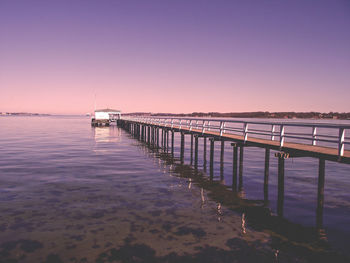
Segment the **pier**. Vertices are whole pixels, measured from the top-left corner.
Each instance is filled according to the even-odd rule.
[[[176,132],[180,133],[180,163],[184,164],[185,140],[185,134],[190,136],[190,164],[194,166],[195,170],[198,169],[198,140],[203,139],[203,155],[204,170],[207,166],[207,145],[209,149],[209,179],[213,181],[214,173],[214,166],[215,144],[220,143],[220,180],[223,180],[223,167],[225,148],[225,143],[229,143],[232,147],[232,191],[238,194],[243,190],[243,163],[245,147],[257,147],[265,149],[265,161],[263,187],[264,193],[263,200],[264,204],[268,204],[268,187],[271,150],[278,161],[278,181],[277,216],[283,218],[285,179],[285,159],[292,158],[313,157],[319,160],[316,215],[316,227],[322,231],[325,176],[325,162],[329,161],[350,164],[350,151],[346,149],[350,143],[350,139],[344,135],[350,129],[350,125],[320,123],[257,121],[253,121],[218,119],[190,118],[144,117],[124,117],[116,123],[134,136],[148,145],[174,155],[174,136]]]

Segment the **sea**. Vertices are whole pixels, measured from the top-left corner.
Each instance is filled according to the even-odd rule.
[[[190,135],[185,136],[185,162],[180,162],[180,135],[175,133],[174,150],[157,148],[139,140],[120,127],[113,125],[106,127],[91,127],[89,118],[85,116],[0,116],[0,262],[350,262],[350,165],[326,161],[323,219],[321,227],[316,226],[320,219],[317,215],[318,159],[309,157],[285,159],[285,188],[283,216],[277,216],[277,175],[278,168],[277,159],[271,150],[268,200],[264,200],[264,179],[265,149],[245,146],[244,153],[241,188],[239,192],[232,191],[233,149],[229,142],[225,144],[223,167],[220,167],[220,143],[215,143],[213,179],[209,175],[209,145],[207,141],[207,163],[204,162],[203,139],[199,137],[198,167],[194,167],[190,149]]]

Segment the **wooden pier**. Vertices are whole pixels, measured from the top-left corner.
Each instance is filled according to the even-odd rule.
[[[198,169],[198,139],[203,138],[204,167],[206,170],[207,156],[207,139],[209,139],[209,159],[209,178],[213,181],[214,171],[214,160],[215,142],[220,142],[220,180],[223,180],[223,170],[225,142],[230,142],[233,149],[232,191],[239,193],[243,190],[243,160],[245,147],[256,147],[265,148],[264,186],[264,203],[268,204],[268,189],[270,158],[270,152],[275,150],[275,156],[278,160],[278,182],[277,215],[283,217],[285,177],[284,168],[285,159],[301,157],[311,157],[319,159],[317,203],[317,228],[322,229],[323,222],[322,218],[324,197],[325,171],[325,161],[333,161],[341,163],[350,164],[350,151],[344,148],[349,144],[350,139],[345,136],[345,131],[350,130],[350,125],[319,123],[273,122],[264,122],[216,119],[177,118],[157,117],[126,117],[118,120],[117,124],[124,128],[140,140],[148,144],[166,151],[171,150],[171,154],[174,155],[174,133],[178,131],[181,135],[180,146],[180,163],[184,164],[185,134],[190,135],[191,142],[190,147],[191,165]],[[327,130],[329,134],[317,131]],[[318,145],[323,142],[327,145]],[[305,129],[311,131],[305,133]],[[169,148],[169,137],[171,147]]]

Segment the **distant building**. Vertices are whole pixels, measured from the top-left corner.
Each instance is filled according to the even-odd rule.
[[[121,111],[107,108],[108,109],[103,109],[95,110],[95,119],[98,120],[111,120],[120,119],[121,115]]]
[[[109,122],[113,122],[121,118],[121,112],[120,110],[116,110],[107,108],[105,109],[103,109],[95,110],[94,118],[93,116],[92,121],[92,125],[95,126],[105,125],[107,126],[111,123]]]

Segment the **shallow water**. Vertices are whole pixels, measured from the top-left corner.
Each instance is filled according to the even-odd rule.
[[[87,117],[0,117],[0,262],[212,262],[339,262],[346,261],[344,254],[350,247],[347,242],[350,232],[349,221],[350,215],[349,166],[326,162],[326,174],[324,220],[324,234],[321,239],[315,227],[317,188],[317,160],[310,158],[291,159],[286,161],[286,177],[284,218],[275,217],[277,192],[277,161],[271,156],[270,166],[269,201],[268,207],[262,206],[263,192],[264,150],[246,147],[244,154],[243,190],[238,197],[229,187],[232,183],[232,147],[227,143],[225,150],[224,177],[220,179],[219,162],[219,144],[215,153],[215,180],[211,183],[203,169],[202,139],[199,146],[199,172],[190,167],[189,137],[186,136],[185,164],[181,165],[178,159],[180,150],[179,135],[175,136],[175,159],[170,155],[148,147],[120,128],[114,126],[92,128]]]

